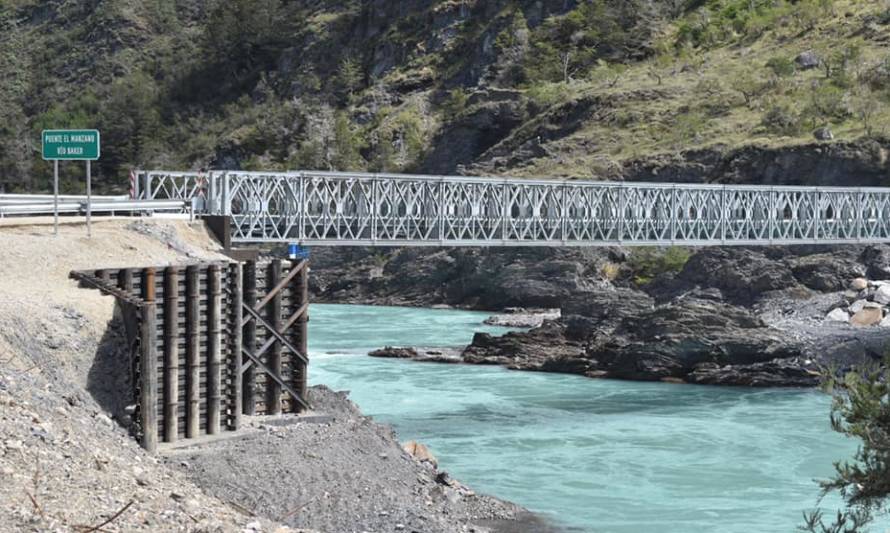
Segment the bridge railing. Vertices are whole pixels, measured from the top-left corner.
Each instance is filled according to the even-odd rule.
[[[890,240],[890,189],[604,182],[319,172],[264,173],[227,171],[203,173],[149,172],[139,174],[149,198],[198,198],[205,213],[230,215],[233,222],[233,242],[300,241],[307,244],[536,246],[653,245],[771,244],[869,242]]]

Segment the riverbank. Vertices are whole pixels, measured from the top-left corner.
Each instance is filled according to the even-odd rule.
[[[424,531],[495,530],[503,519],[534,532],[540,528],[519,506],[477,494],[406,453],[391,430],[363,416],[343,395],[317,388],[312,391],[318,409],[332,411],[331,420],[279,427],[260,421],[252,434],[211,443],[212,458],[225,457],[235,466],[219,472],[185,466],[182,459],[146,454],[124,428],[127,415],[114,409],[127,394],[121,325],[114,318],[114,299],[79,287],[67,277],[70,269],[175,264],[225,258],[200,222],[119,219],[94,221],[92,240],[87,238],[81,224],[64,224],[55,238],[50,224],[0,226],[0,395],[0,529],[19,531],[89,528],[110,520],[107,528],[122,531],[190,530],[203,531],[348,531],[425,524]],[[301,515],[303,495],[321,496],[330,496],[308,504]],[[275,494],[277,506],[261,504],[268,494]],[[443,496],[432,508],[425,503],[439,492]],[[354,473],[363,457],[367,466],[360,476]],[[243,443],[261,448],[263,453],[250,453]],[[365,457],[372,444],[381,450],[376,455]],[[493,520],[498,523],[481,528],[472,524]],[[231,486],[249,487],[243,494]]]
[[[450,533],[492,531],[542,532],[555,531],[519,506],[477,493],[450,476],[427,450],[410,455],[399,442],[393,429],[364,416],[345,394],[320,385],[310,389],[310,400],[315,410],[323,414],[319,420],[303,422],[293,418],[256,418],[251,422],[257,430],[236,439],[186,448],[166,454],[165,464],[180,471],[208,494],[255,515],[274,519],[296,528],[310,527],[325,531],[416,531]]]
[[[890,324],[876,287],[890,277],[890,247],[883,245],[855,246],[816,246],[684,249],[466,249],[318,251],[313,257],[314,297],[323,302],[465,308],[498,312],[510,307],[559,309],[559,316],[525,332],[496,336],[480,334],[461,353],[459,361],[480,364],[498,364],[514,369],[579,374],[589,377],[749,386],[815,386],[824,367],[845,367],[882,358],[890,339]],[[866,287],[851,288],[852,281],[865,277]],[[422,353],[418,359],[436,359]]]
[[[668,383],[594,379],[565,374],[511,371],[495,365],[422,364],[403,359],[369,358],[366,352],[383,341],[396,345],[426,344],[432,350],[455,344],[459,336],[468,342],[487,316],[486,312],[314,304],[310,348],[313,365],[310,381],[350,389],[350,398],[376,420],[393,425],[404,438],[424,441],[453,475],[475,489],[504,497],[539,513],[571,531],[660,532],[718,531],[730,533],[792,531],[800,524],[801,512],[814,508],[820,490],[816,481],[831,476],[833,462],[853,456],[857,444],[831,431],[829,415],[831,397],[815,389],[686,386]],[[834,495],[821,503],[826,514],[831,516],[841,503]],[[346,343],[338,324],[358,324]]]

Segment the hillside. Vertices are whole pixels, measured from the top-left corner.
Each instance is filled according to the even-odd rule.
[[[817,0],[532,1],[528,0],[297,1],[269,0],[126,2],[122,0],[65,1],[1,0],[0,9],[0,189],[45,188],[50,168],[39,159],[39,131],[46,127],[97,127],[103,131],[103,157],[98,167],[100,189],[122,188],[129,167],[292,168],[502,174],[599,178],[754,181],[876,184],[885,181],[890,88],[890,4],[881,1]],[[69,189],[81,170],[73,164],[65,169]]]

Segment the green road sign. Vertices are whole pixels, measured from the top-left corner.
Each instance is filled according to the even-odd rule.
[[[42,134],[43,160],[98,160],[100,155],[100,135],[98,130],[44,130]]]

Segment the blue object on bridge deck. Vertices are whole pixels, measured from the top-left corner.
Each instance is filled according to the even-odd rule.
[[[309,259],[310,255],[308,248],[301,247],[301,246],[295,243],[288,243],[288,255],[289,259],[294,260],[302,260]]]

